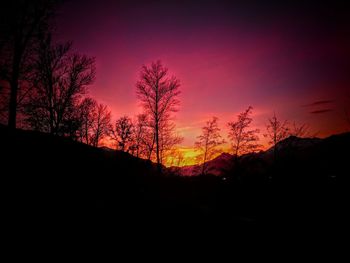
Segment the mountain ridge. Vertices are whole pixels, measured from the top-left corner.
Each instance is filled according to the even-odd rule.
[[[312,147],[323,141],[332,140],[330,139],[345,136],[350,136],[350,132],[345,132],[326,137],[326,138],[309,137],[303,138],[305,137],[290,136],[276,144],[276,151],[284,153],[287,151],[293,151],[305,149]],[[211,160],[206,162],[206,166],[210,174],[218,176],[222,175],[224,172],[233,168],[235,159],[235,155],[225,152],[223,152],[218,156]],[[238,157],[239,161],[240,160],[248,159],[253,157],[256,158],[260,158],[270,163],[274,162],[273,161],[274,156],[274,147],[272,146],[266,150],[262,150],[258,152],[254,152],[245,154]],[[180,167],[169,167],[170,171],[176,172],[183,176],[196,176],[200,175],[200,168],[203,164],[195,164],[197,165],[192,165]]]

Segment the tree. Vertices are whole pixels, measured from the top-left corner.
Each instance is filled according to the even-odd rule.
[[[276,162],[277,158],[277,144],[289,136],[289,132],[288,123],[285,119],[285,121],[281,121],[276,117],[275,112],[273,116],[273,117],[268,119],[268,124],[266,125],[266,129],[267,133],[263,135],[269,139],[269,144],[273,146],[274,159]]]
[[[34,72],[32,80],[34,84],[32,93],[26,108],[26,112],[29,116],[27,120],[34,128],[53,134],[62,134],[62,129],[65,123],[69,122],[69,118],[72,112],[76,111],[82,95],[86,93],[87,86],[93,83],[95,76],[95,59],[83,55],[70,53],[71,43],[57,44],[52,44],[50,33],[41,41],[38,56],[34,64]]]
[[[161,163],[163,163],[168,160],[168,157],[171,156],[173,150],[175,149],[176,145],[180,144],[183,140],[183,137],[182,137],[175,133],[175,125],[174,123],[163,121],[160,125],[160,136],[159,140],[160,146],[160,157]]]
[[[128,116],[124,116],[119,118],[116,122],[115,129],[113,132],[114,138],[117,142],[117,149],[128,152],[132,147],[132,143],[134,135],[134,126],[131,119]]]
[[[86,97],[81,102],[77,108],[76,114],[78,122],[77,123],[77,136],[81,142],[97,147],[98,147],[100,141],[110,134],[111,126],[111,113],[106,106],[102,104],[98,104],[96,100]]]
[[[79,107],[79,115],[81,123],[80,127],[79,132],[80,141],[90,145],[92,144],[92,132],[97,116],[97,103],[94,99],[90,98],[85,98],[81,103]]]
[[[207,121],[206,125],[202,128],[202,134],[196,138],[199,140],[195,142],[195,147],[199,152],[200,150],[200,154],[198,157],[202,162],[202,169],[201,174],[203,175],[207,172],[206,169],[206,162],[212,159],[219,151],[218,146],[219,146],[225,142],[225,141],[221,139],[220,130],[218,126],[218,118],[214,116],[211,120]]]
[[[260,131],[257,129],[249,129],[253,119],[251,117],[253,107],[249,106],[247,110],[241,113],[237,117],[237,121],[233,121],[228,123],[229,131],[229,137],[231,141],[234,155],[235,155],[237,161],[238,156],[247,153],[256,151],[259,146],[257,143],[259,139],[258,135],[257,135]]]
[[[155,138],[154,127],[153,124],[145,135],[143,139],[144,153],[147,160],[155,159],[156,161],[156,158],[153,158],[154,154],[154,152]]]
[[[110,134],[111,128],[112,130],[111,123],[111,113],[108,109],[106,105],[100,104],[98,104],[96,109],[96,113],[95,115],[96,117],[93,123],[91,144],[96,147],[98,147],[100,141]]]
[[[140,75],[140,79],[136,85],[138,98],[141,102],[146,114],[148,115],[153,128],[156,148],[156,157],[159,173],[161,169],[160,144],[160,124],[165,121],[170,119],[172,112],[176,112],[179,102],[177,98],[180,93],[179,89],[180,85],[179,81],[175,76],[169,77],[168,70],[160,61],[152,62],[151,67],[143,66]]]
[[[18,96],[20,89],[26,85],[22,82],[25,82],[28,74],[31,70],[31,62],[35,54],[34,50],[42,33],[48,31],[50,17],[52,17],[55,4],[55,0],[36,0],[32,1],[14,0],[6,5],[2,5],[2,16],[0,28],[0,78],[8,82],[10,87],[9,100],[8,126],[12,129],[16,128],[16,124],[18,100]]]
[[[309,126],[305,124],[298,125],[296,122],[293,122],[293,124],[289,129],[289,135],[291,136],[300,137],[304,137],[309,135]]]
[[[171,150],[171,156],[169,164],[170,167],[172,167],[174,166],[178,168],[184,165],[185,161],[185,156],[183,152],[179,149],[177,148],[175,148]],[[179,169],[174,169],[177,170]]]
[[[62,121],[59,134],[62,136],[71,138],[73,140],[79,140],[80,136],[79,132],[82,124],[82,122],[80,118],[79,105],[74,105],[74,107],[71,107],[67,112],[64,119]]]
[[[135,122],[134,135],[134,142],[133,142],[135,150],[135,156],[137,157],[141,156],[145,153],[146,149],[145,148],[146,144],[147,136],[150,133],[149,128],[147,116],[146,114],[138,114]]]

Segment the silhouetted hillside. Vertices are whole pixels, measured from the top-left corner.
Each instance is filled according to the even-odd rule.
[[[231,169],[232,169],[234,158],[235,157],[228,153],[223,153],[218,156],[210,161],[206,162],[206,166],[208,171],[211,175],[214,175],[219,176]],[[188,165],[190,166],[176,167],[170,167],[169,170],[176,174],[183,176],[197,176],[201,174],[201,165]]]
[[[334,135],[324,139],[316,138],[300,138],[291,136],[280,142],[276,145],[277,153],[277,159],[275,163],[274,157],[273,148],[255,153],[251,153],[240,156],[237,161],[234,155],[223,153],[212,160],[208,161],[206,166],[209,174],[220,176],[225,176],[237,177],[261,174],[271,177],[273,172],[277,172],[279,166],[283,173],[297,173],[296,177],[303,174],[304,178],[312,177],[316,173],[320,176],[325,173],[330,179],[344,175],[342,171],[346,170],[346,164],[350,155],[348,151],[350,144],[350,133],[343,133],[345,134]],[[182,176],[197,176],[201,174],[200,165],[191,165],[193,166],[175,167],[169,169]],[[284,180],[287,177],[283,176]],[[287,168],[288,170],[282,170]]]
[[[292,136],[284,140],[277,144],[277,155],[275,160],[272,148],[264,152],[242,156],[239,161],[238,171],[233,169],[230,173],[232,177],[237,176],[249,178],[251,176],[255,177],[259,176],[273,180],[277,180],[281,183],[291,184],[293,183],[301,185],[308,184],[328,183],[346,179],[348,170],[347,163],[350,159],[350,155],[348,151],[350,144],[350,133],[343,133],[345,134],[334,135],[324,139],[314,138],[299,138]]]
[[[0,127],[1,176],[4,182],[6,207],[10,221],[25,229],[47,228],[56,231],[76,230],[83,231],[139,231],[172,229],[176,226],[187,226],[225,231],[229,228],[240,229],[241,225],[278,226],[305,226],[318,223],[329,226],[346,222],[348,185],[346,180],[349,173],[348,167],[350,134],[337,135],[321,140],[293,139],[293,146],[281,147],[277,164],[272,161],[268,151],[244,156],[239,159],[239,163],[226,170],[224,176],[209,176],[183,177],[167,175],[157,177],[155,164],[136,158],[126,153],[91,147],[68,139],[35,132],[18,130],[11,134],[5,127]],[[224,163],[231,158],[227,154],[218,157],[214,163]]]
[[[6,190],[6,204],[10,211],[11,220],[20,224],[32,224],[55,225],[59,228],[83,228],[87,227],[91,230],[124,229],[124,227],[133,226],[132,231],[144,230],[185,220],[189,222],[193,220],[208,220],[213,209],[212,203],[215,186],[220,180],[216,178],[185,180],[181,178],[166,176],[157,176],[155,164],[132,156],[127,153],[92,147],[69,139],[31,131],[16,130],[13,134],[6,127],[0,126],[0,137],[1,175],[5,182]]]

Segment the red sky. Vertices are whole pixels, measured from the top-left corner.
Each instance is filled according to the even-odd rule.
[[[97,65],[97,79],[94,85],[90,87],[90,95],[109,106],[115,119],[124,114],[132,116],[141,110],[136,99],[135,85],[141,65],[160,59],[181,82],[181,106],[176,118],[178,130],[185,138],[183,146],[192,147],[201,127],[207,119],[214,115],[218,117],[224,135],[226,131],[226,123],[250,105],[254,106],[254,125],[263,130],[268,117],[275,113],[282,118],[310,125],[312,132],[317,132],[320,137],[346,130],[344,109],[350,105],[350,40],[349,19],[343,6],[332,1],[321,5],[318,1],[312,1],[305,4],[295,4],[296,1],[266,1],[263,6],[260,1],[158,1],[77,1],[73,0],[64,4],[60,10],[57,22],[57,35],[59,40],[72,40],[76,51],[96,57]]]

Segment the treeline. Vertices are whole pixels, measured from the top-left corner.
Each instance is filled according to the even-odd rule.
[[[231,152],[235,157],[236,163],[237,165],[239,156],[249,153],[253,153],[262,149],[262,145],[259,143],[260,139],[260,129],[251,129],[253,107],[249,106],[245,111],[238,114],[237,119],[227,123],[228,135],[228,140],[231,146]],[[203,175],[208,172],[207,166],[207,162],[220,153],[223,150],[219,147],[227,142],[221,136],[217,117],[212,117],[202,129],[202,134],[197,137],[197,141],[195,143],[195,148],[200,153],[197,157],[198,163],[201,163],[201,169],[200,173]],[[278,152],[277,144],[290,136],[302,137],[307,136],[311,136],[309,128],[306,124],[299,125],[294,122],[292,123],[285,120],[280,120],[275,114],[269,119],[266,125],[266,130],[263,136],[268,139],[268,144],[273,147],[274,160],[276,163]]]

